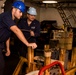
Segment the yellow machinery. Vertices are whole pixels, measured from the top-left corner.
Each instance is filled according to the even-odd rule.
[[[28,47],[28,58],[27,59],[23,57],[20,57],[20,60],[17,66],[12,75],[19,75],[19,73],[23,64],[23,63],[27,63],[28,64],[27,73],[37,70],[36,65],[36,63],[34,63],[34,50],[31,49],[31,47]],[[45,45],[44,47],[44,51],[45,61],[44,59],[45,66],[46,66],[51,63],[51,58],[50,60],[51,55],[50,48],[49,50],[49,45]],[[71,68],[69,68],[66,72],[65,70],[66,74],[67,75],[74,75],[76,71],[76,66],[75,66]],[[48,68],[45,72],[45,75],[50,75],[49,70]],[[75,60],[74,54],[73,57]],[[74,61],[73,60],[73,62],[74,62]]]
[[[65,56],[66,49],[67,50],[72,50],[72,52],[71,61],[69,62],[68,60],[67,69],[68,70],[65,70],[66,75],[75,75],[76,69],[76,48],[72,48],[72,42],[73,36],[72,32],[67,32],[63,33],[64,32],[61,33],[62,37],[60,38],[54,37],[55,40],[55,38],[60,39],[60,45],[58,45],[62,48],[60,48],[61,50],[60,51],[59,60],[56,60],[60,62],[60,63],[64,63],[66,57]],[[27,66],[27,71],[26,72],[28,73],[39,69],[36,67],[37,62],[36,64],[34,61],[34,49],[33,51],[31,47],[28,47],[28,56],[27,54],[28,57],[27,58],[21,57],[20,56],[20,60],[17,66],[12,75],[19,75],[19,73],[22,67],[23,63],[27,63],[28,67]],[[44,48],[44,64],[45,66],[49,65],[52,61],[51,58],[51,50],[49,45],[45,45]],[[48,68],[45,72],[45,75],[51,75],[49,71],[49,70]],[[67,37],[64,38],[65,34]],[[61,75],[60,73],[59,75]],[[56,36],[56,33],[55,34]]]

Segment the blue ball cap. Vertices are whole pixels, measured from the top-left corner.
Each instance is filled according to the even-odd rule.
[[[24,13],[26,9],[26,4],[25,6],[24,2],[20,1],[16,1],[11,5],[16,8],[17,8],[22,12]]]

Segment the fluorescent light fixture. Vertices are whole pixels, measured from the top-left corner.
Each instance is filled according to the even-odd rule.
[[[41,1],[44,3],[57,3],[57,1]]]

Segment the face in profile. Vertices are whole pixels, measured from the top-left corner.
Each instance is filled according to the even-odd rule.
[[[31,21],[32,21],[37,17],[35,15],[27,14],[28,19]]]
[[[19,9],[15,8],[15,10],[14,14],[15,18],[20,19],[22,17],[22,13]]]

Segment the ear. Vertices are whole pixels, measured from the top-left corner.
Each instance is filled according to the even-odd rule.
[[[13,9],[12,7],[13,12],[17,9],[13,7]]]

